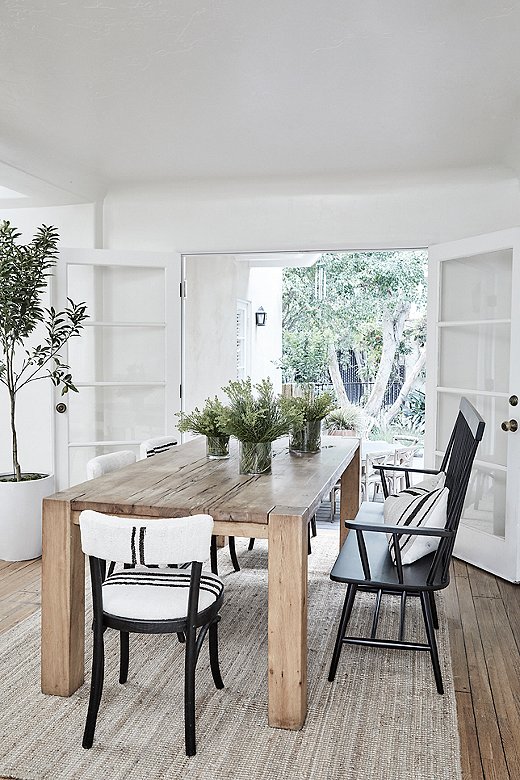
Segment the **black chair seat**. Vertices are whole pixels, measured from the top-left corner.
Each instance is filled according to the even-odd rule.
[[[433,562],[434,552],[410,565],[403,565],[403,583],[399,583],[397,569],[391,559],[386,534],[364,531],[364,537],[371,569],[370,589],[382,589],[386,592],[390,591],[401,592],[406,591],[410,593],[422,590],[436,590],[446,587],[447,582],[441,580],[440,571],[431,584],[425,584]],[[368,585],[364,574],[355,531],[351,529],[332,570],[330,576],[333,581],[355,584],[361,586]],[[383,503],[363,502],[356,517],[356,523],[378,523],[383,525]]]

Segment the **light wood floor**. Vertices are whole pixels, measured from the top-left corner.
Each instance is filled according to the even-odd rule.
[[[444,593],[447,601],[451,647],[457,704],[464,780],[520,780],[520,588],[456,560],[450,585]],[[40,601],[40,577],[41,565],[39,561],[16,563],[0,562],[0,635],[38,609]]]

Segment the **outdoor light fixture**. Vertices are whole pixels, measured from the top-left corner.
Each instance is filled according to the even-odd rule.
[[[257,327],[258,326],[265,326],[266,322],[266,313],[263,308],[264,307],[259,307],[255,314],[255,319]]]

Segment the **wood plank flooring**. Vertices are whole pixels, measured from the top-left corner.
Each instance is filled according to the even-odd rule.
[[[445,593],[447,608],[455,685],[464,780],[518,780],[520,776],[520,588],[459,561],[454,561],[451,584]],[[41,560],[18,563],[0,562],[0,635],[39,608]],[[337,528],[326,522],[318,522],[318,533],[329,531],[337,536]]]

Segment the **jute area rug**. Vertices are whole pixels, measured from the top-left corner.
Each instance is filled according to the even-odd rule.
[[[337,533],[320,532],[309,560],[309,710],[305,727],[297,733],[267,727],[266,649],[267,645],[267,555],[265,542],[258,540],[252,553],[240,541],[237,545],[242,572],[232,574],[226,547],[220,553],[220,566],[227,590],[220,631],[221,668],[226,688],[218,692],[213,686],[206,647],[201,654],[197,671],[197,755],[189,760],[184,753],[183,724],[183,649],[174,636],[131,636],[129,681],[124,687],[118,684],[118,639],[115,632],[107,632],[105,684],[93,749],[86,751],[80,747],[88,699],[89,672],[84,686],[69,699],[43,696],[39,690],[39,617],[31,617],[3,636],[0,645],[0,776],[33,780],[153,780],[157,778],[183,778],[200,780],[460,780],[459,740],[447,634],[440,604],[441,628],[438,635],[446,692],[442,697],[436,693],[428,654],[344,647],[335,683],[326,681],[344,589],[327,578],[337,551]],[[372,596],[367,594],[354,616],[353,629],[370,624]],[[390,596],[381,626],[397,626],[398,601]],[[90,633],[87,629],[87,670],[90,666]],[[410,638],[422,638],[422,632],[409,631]],[[419,620],[409,617],[408,626],[419,625]]]

